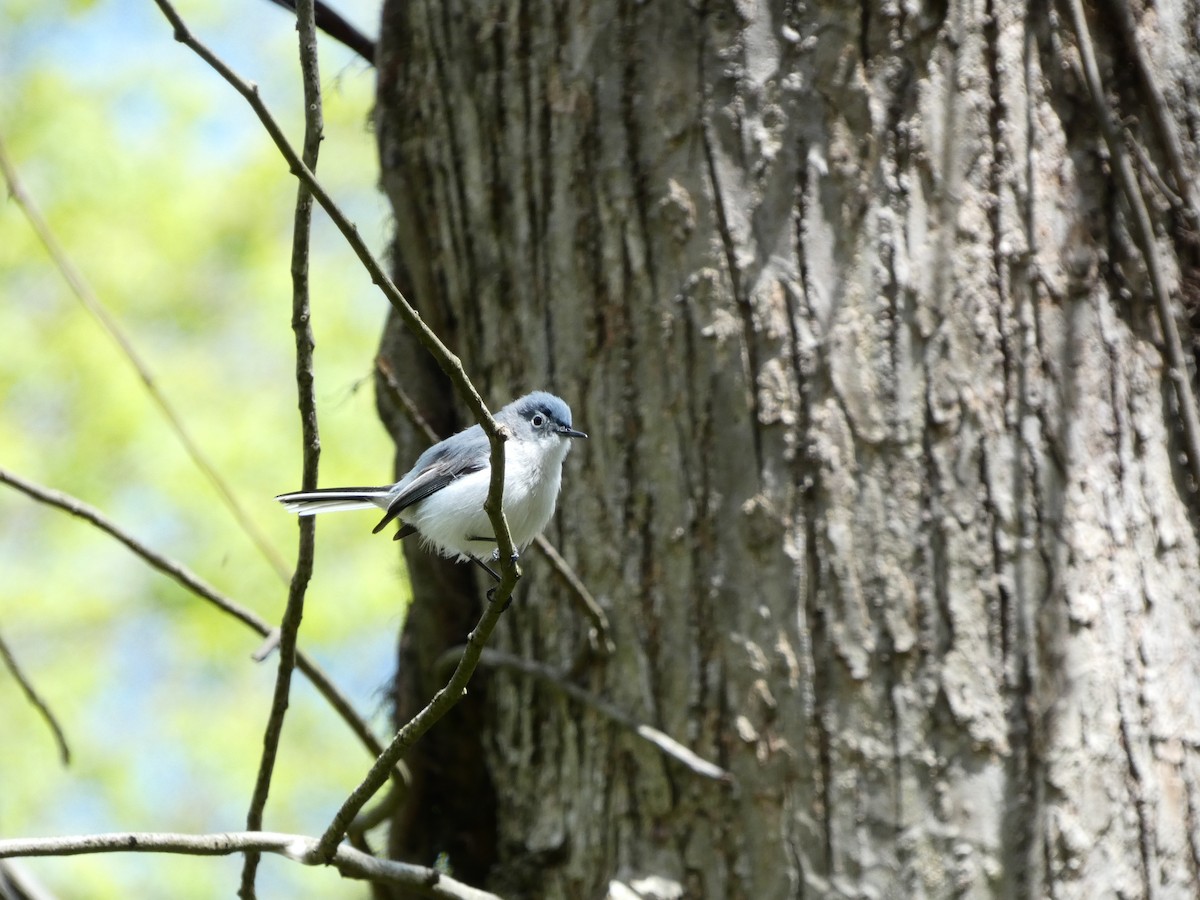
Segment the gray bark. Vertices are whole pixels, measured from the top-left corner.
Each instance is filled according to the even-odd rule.
[[[560,392],[592,439],[568,457],[559,514],[548,533],[607,609],[618,648],[563,675],[731,771],[732,786],[702,779],[607,718],[517,673],[482,673],[470,712],[438,726],[437,745],[414,763],[421,792],[393,833],[397,855],[446,854],[457,875],[517,897],[592,897],[651,887],[692,897],[1194,897],[1200,874],[1200,602],[1196,502],[1178,462],[1181,446],[1153,308],[1086,92],[1075,75],[1076,35],[1042,6],[999,3],[525,3],[389,0],[382,23],[378,123],[385,187],[394,205],[399,282],[496,405],[535,387]],[[481,592],[473,576],[421,559],[401,676],[408,697],[426,698],[438,684],[426,662],[464,637]],[[495,646],[566,671],[586,640],[587,622],[533,553]],[[1195,175],[1200,10],[1190,2],[1133,10]],[[1111,10],[1093,22],[1104,75],[1120,115],[1136,114],[1146,98]],[[383,348],[425,411],[452,403],[450,390],[418,348],[392,326]],[[1146,178],[1160,220],[1159,249],[1179,284],[1195,262],[1185,225]],[[1163,165],[1157,137],[1142,126],[1143,171]],[[397,421],[402,466],[420,448]]]

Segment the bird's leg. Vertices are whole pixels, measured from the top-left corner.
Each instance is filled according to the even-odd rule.
[[[490,542],[495,542],[495,537],[473,536],[468,536],[467,541]],[[498,546],[491,552],[491,561],[498,562],[500,558],[500,552]],[[514,547],[510,560],[514,565],[519,559],[519,551]]]
[[[498,585],[501,579],[497,572],[478,557],[472,555],[467,557],[484,569]],[[494,591],[493,587],[492,591],[489,591],[489,595]]]

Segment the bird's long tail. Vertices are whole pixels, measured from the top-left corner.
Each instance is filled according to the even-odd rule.
[[[391,485],[381,487],[361,487],[327,488],[281,494],[275,497],[288,511],[304,516],[327,512],[386,507],[386,499],[391,491]]]

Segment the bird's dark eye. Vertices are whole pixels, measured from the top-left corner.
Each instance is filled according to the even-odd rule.
[[[540,428],[544,425],[546,420],[544,416],[539,413],[535,413],[530,420],[532,425],[536,428]]]

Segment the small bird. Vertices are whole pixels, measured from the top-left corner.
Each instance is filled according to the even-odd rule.
[[[484,554],[494,557],[495,537],[484,507],[490,481],[490,442],[478,423],[428,448],[417,460],[411,470],[392,486],[329,488],[280,494],[275,498],[289,511],[302,516],[326,512],[377,507],[387,511],[372,533],[377,533],[395,518],[402,522],[394,540],[418,533],[423,545],[448,558],[478,563],[499,581],[497,574],[483,561]],[[505,474],[503,508],[515,548],[522,551],[547,525],[554,512],[560,488],[562,465],[574,438],[587,438],[586,434],[573,428],[570,408],[560,397],[538,390],[506,405],[495,416],[495,421],[511,430],[505,445]]]

